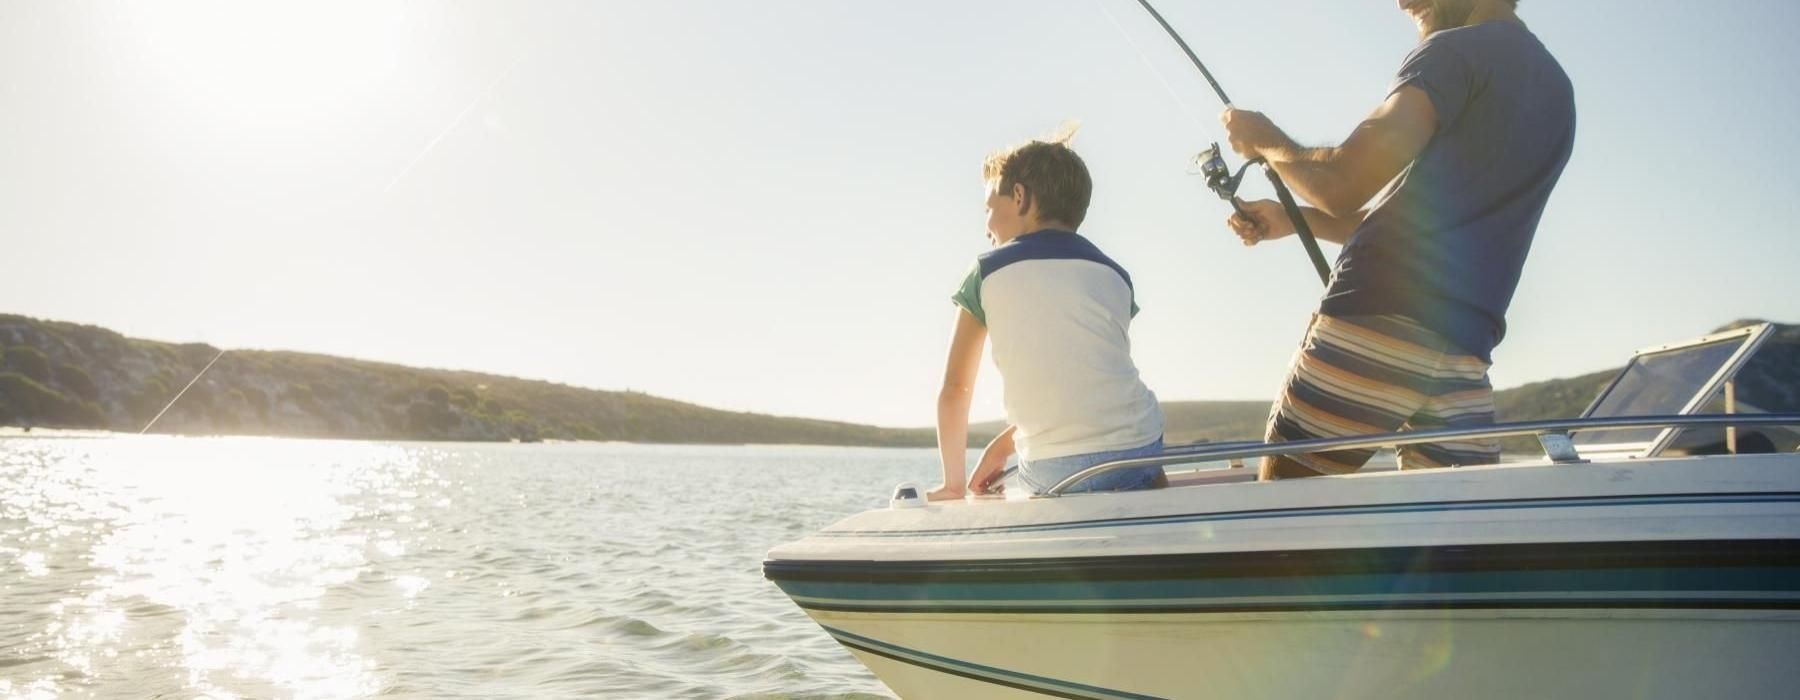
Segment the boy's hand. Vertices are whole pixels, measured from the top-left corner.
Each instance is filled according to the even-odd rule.
[[[1003,473],[1007,460],[1016,452],[1013,436],[1017,429],[1017,425],[1008,425],[991,440],[979,458],[977,466],[969,478],[969,491],[977,495],[986,495],[997,492],[994,488],[999,477]]]
[[[960,484],[953,485],[945,484],[940,485],[928,491],[926,495],[927,501],[939,501],[962,500],[965,496],[964,487]]]
[[[1250,214],[1250,219],[1235,211],[1227,220],[1227,224],[1246,246],[1253,246],[1260,242],[1277,239],[1293,234],[1295,230],[1293,224],[1280,203],[1272,200],[1257,200],[1239,203],[1244,211]]]
[[[978,496],[992,494],[996,492],[994,487],[998,485],[999,477],[1003,474],[1010,451],[1004,453],[991,448],[984,452],[977,466],[971,475],[968,486],[968,491]]]

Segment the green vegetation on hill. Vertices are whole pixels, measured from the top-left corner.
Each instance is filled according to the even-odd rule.
[[[929,429],[892,429],[838,422],[717,410],[633,392],[600,391],[481,373],[418,368],[303,353],[237,350],[225,354],[156,424],[152,432],[396,439],[485,441],[563,439],[698,443],[788,443],[834,445],[921,446],[934,444],[935,434]],[[0,425],[140,430],[219,352],[204,344],[172,344],[129,338],[103,328],[0,314]]]
[[[930,428],[892,429],[838,422],[718,410],[634,392],[605,391],[472,372],[427,369],[295,352],[240,350],[229,352],[155,425],[154,432],[388,439],[499,441],[556,439],[680,443],[769,443],[888,446],[931,446],[936,436]],[[0,425],[139,430],[219,351],[205,344],[175,344],[128,338],[104,328],[0,314]],[[1167,442],[1260,440],[1269,405],[1267,400],[1164,403]],[[1800,326],[1784,326],[1740,377],[1740,401],[1763,410],[1800,410]],[[1495,395],[1502,421],[1578,416],[1615,370],[1501,390]],[[981,445],[1003,426],[992,422],[974,427],[970,444]]]
[[[1216,442],[1225,441],[1258,440],[1262,439],[1271,403],[1267,400],[1254,401],[1164,402],[1163,407],[1165,418],[1165,443],[1172,444],[1206,441]]]

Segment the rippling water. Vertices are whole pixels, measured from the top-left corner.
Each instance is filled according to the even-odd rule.
[[[888,697],[886,689],[759,575],[765,550],[860,510],[881,505],[894,482],[931,480],[936,469],[932,451],[785,447],[698,447],[573,444],[523,445],[403,444],[230,438],[0,438],[0,697],[484,697]]]

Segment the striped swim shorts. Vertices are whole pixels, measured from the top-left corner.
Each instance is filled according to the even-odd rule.
[[[1317,314],[1290,368],[1281,394],[1270,413],[1265,438],[1268,443],[1391,432],[1490,425],[1495,421],[1493,394],[1487,371],[1490,365],[1406,317],[1395,315],[1332,317]],[[1497,463],[1500,449],[1497,441],[1467,441],[1400,447],[1397,454],[1401,470]],[[1264,458],[1262,478],[1289,478],[1355,472],[1369,460],[1376,450],[1346,450]]]

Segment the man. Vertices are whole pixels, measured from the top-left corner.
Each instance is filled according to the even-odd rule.
[[[1263,158],[1310,205],[1303,212],[1317,238],[1343,244],[1330,283],[1271,413],[1265,440],[1272,442],[1394,431],[1473,426],[1494,422],[1492,391],[1487,375],[1492,350],[1504,336],[1504,317],[1545,205],[1570,155],[1575,131],[1574,91],[1564,70],[1516,15],[1516,0],[1398,0],[1399,8],[1418,24],[1422,40],[1403,65],[1385,101],[1338,147],[1300,147],[1260,113],[1227,108],[1222,117],[1232,148],[1246,158]],[[1263,480],[1355,472],[1374,452],[1359,450],[1268,458],[1260,466]],[[1451,442],[1400,450],[1402,469],[1493,463],[1499,458],[1497,442]],[[1288,235],[1294,230],[1279,204],[1267,200],[1244,203],[1249,216],[1234,214],[1227,223],[1247,245]]]

